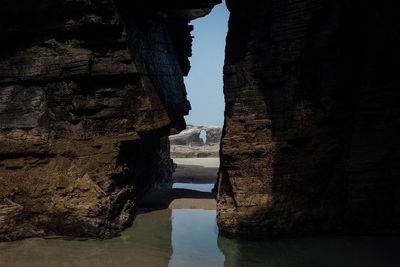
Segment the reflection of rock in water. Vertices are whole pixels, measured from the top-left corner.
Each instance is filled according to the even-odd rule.
[[[225,257],[225,266],[233,267],[240,266],[296,267],[362,267],[375,267],[379,266],[392,267],[397,266],[398,258],[397,245],[400,238],[388,237],[324,237],[301,239],[290,239],[267,241],[248,241],[236,239],[231,239],[220,236],[218,238],[218,246]]]
[[[173,227],[172,234],[173,254],[170,261],[169,266],[173,267],[178,266],[189,267],[220,266],[224,266],[224,257],[218,248],[217,243],[217,239],[216,212],[215,210],[189,209],[174,209],[172,213],[172,223]]]
[[[139,215],[135,220],[132,227],[123,232],[121,238],[127,242],[127,245],[133,245],[135,250],[139,250],[146,255],[152,257],[156,256],[163,261],[151,266],[167,266],[173,252],[171,235],[172,231],[172,210],[168,209],[163,209]],[[116,242],[120,242],[117,239]]]
[[[7,247],[0,247],[0,266],[40,267],[45,266],[59,266],[61,262],[66,264],[61,266],[134,266],[167,266],[172,255],[171,234],[172,229],[171,220],[171,210],[161,210],[138,215],[132,227],[123,232],[121,236],[113,239],[101,240],[92,239],[83,241],[73,240],[68,241],[60,239],[45,239],[37,238],[8,243]]]

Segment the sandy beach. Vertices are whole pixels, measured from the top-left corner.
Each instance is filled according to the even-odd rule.
[[[216,193],[204,192],[181,188],[173,188],[173,189],[157,191],[149,194],[143,198],[139,205],[141,209],[163,209],[167,208],[172,209],[199,209],[216,210]],[[214,184],[217,179],[217,175],[219,164],[219,158],[184,158],[180,159],[174,159],[174,163],[176,163],[177,167],[173,175],[173,179],[174,183],[206,184]]]
[[[219,165],[219,158],[174,158],[173,161],[178,165],[173,175],[173,182],[190,183],[214,183],[216,182]]]

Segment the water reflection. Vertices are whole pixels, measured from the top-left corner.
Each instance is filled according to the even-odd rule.
[[[172,210],[165,209],[138,215],[132,227],[123,232],[120,237],[107,240],[71,240],[34,238],[10,243],[0,243],[0,266],[35,266],[55,266],[59,267],[68,266],[179,266],[225,266],[229,267],[244,266],[297,267],[395,267],[399,266],[398,250],[400,246],[400,237],[328,237],[293,239],[285,239],[261,242],[229,239],[219,236],[216,224],[215,210],[186,209]]]
[[[218,239],[218,246],[225,256],[225,266],[258,266],[281,267],[371,267],[392,267],[399,266],[398,250],[400,247],[400,237],[321,237],[297,239],[285,239],[270,241],[250,241],[229,239],[220,236]]]
[[[173,188],[180,189],[186,189],[195,190],[201,192],[211,192],[215,184],[213,183],[200,184],[186,183],[174,183],[173,186]]]
[[[0,243],[0,267],[20,266],[23,267],[31,266],[35,267],[54,266],[60,267],[67,266],[159,266],[167,266],[172,254],[171,237],[172,226],[171,225],[171,210],[161,210],[138,215],[132,227],[123,232],[121,236],[116,238],[105,240],[96,240],[94,239],[82,241],[74,240],[52,239],[33,238],[10,243]]]
[[[224,256],[219,250],[217,245],[218,229],[216,223],[216,211],[214,210],[186,209],[180,209],[172,211],[172,244],[174,252],[173,252],[169,266],[190,266],[194,267],[199,266],[224,266]]]

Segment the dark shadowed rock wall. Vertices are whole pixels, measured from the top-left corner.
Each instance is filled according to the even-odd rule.
[[[225,121],[222,143],[218,201],[218,222],[221,232],[225,234],[259,237],[287,234],[308,234],[328,231],[358,233],[400,233],[400,141],[399,136],[400,80],[398,75],[400,56],[398,49],[400,42],[400,18],[393,8],[395,2],[313,0],[293,1],[289,0],[247,1],[226,0],[231,12],[224,70],[224,90],[226,102]]]
[[[171,182],[171,165],[167,135],[171,132],[175,133],[185,128],[183,117],[190,109],[183,81],[190,67],[188,57],[191,53],[191,26],[187,25],[191,19],[206,15],[217,1],[168,1],[168,6],[158,1],[66,0],[49,0],[29,1],[4,1],[0,10],[0,240],[10,240],[24,237],[46,235],[96,236],[105,237],[112,236],[126,227],[133,219],[136,199],[150,189],[159,186],[168,186]]]
[[[395,1],[301,0],[272,0],[240,1],[226,0],[231,13],[224,71],[225,123],[222,135],[218,201],[218,223],[222,234],[264,237],[276,235],[330,232],[373,233],[400,233],[400,136],[399,49],[400,23]],[[0,10],[0,240],[11,240],[30,236],[57,235],[109,237],[124,229],[133,220],[136,200],[152,188],[171,185],[171,176],[168,136],[185,128],[183,117],[190,109],[182,77],[188,73],[191,40],[189,20],[208,14],[218,0],[129,1],[125,0],[4,0]]]

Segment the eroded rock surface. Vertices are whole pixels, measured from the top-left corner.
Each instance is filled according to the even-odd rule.
[[[133,219],[136,200],[145,192],[157,186],[168,186],[171,182],[171,162],[169,156],[169,144],[167,136],[171,131],[175,133],[185,128],[183,117],[190,108],[183,81],[190,67],[188,57],[191,53],[190,20],[207,14],[218,1],[168,1],[168,5],[154,1],[71,0],[42,0],[30,2],[19,0],[3,2],[0,14],[0,240],[11,240],[25,237],[46,235],[94,236],[105,237],[112,236],[126,227]]]
[[[171,156],[175,158],[191,158],[196,157],[200,158],[209,157],[219,157],[220,142],[222,134],[222,127],[214,126],[187,126],[187,128],[178,134],[169,136],[171,147]]]
[[[231,13],[228,32],[224,73],[224,90],[226,102],[225,121],[222,143],[218,204],[218,222],[221,233],[262,238],[274,235],[319,233],[328,231],[358,233],[400,233],[400,151],[399,126],[400,96],[398,92],[400,81],[397,73],[400,61],[399,46],[399,16],[393,9],[394,1],[376,3],[372,1],[344,1],[310,0],[299,1],[275,0],[247,2],[228,0],[227,4]]]
[[[106,237],[116,234],[132,221],[136,201],[147,191],[157,186],[168,186],[171,181],[168,135],[185,129],[183,117],[190,109],[182,79],[189,69],[191,19],[206,15],[219,0],[167,1],[90,0],[5,0],[0,11],[0,240],[46,235],[95,236]],[[231,12],[224,70],[224,89],[226,104],[219,175],[218,222],[221,233],[265,238],[272,235],[301,234],[340,231],[355,233],[400,233],[400,222],[399,85],[399,17],[394,2],[309,0],[297,1],[285,0],[239,1],[227,0]]]
[[[212,145],[219,145],[222,133],[222,127],[214,126],[187,126],[187,128],[178,134],[169,136],[171,145],[197,146]],[[205,134],[205,140],[200,136],[203,131]]]

